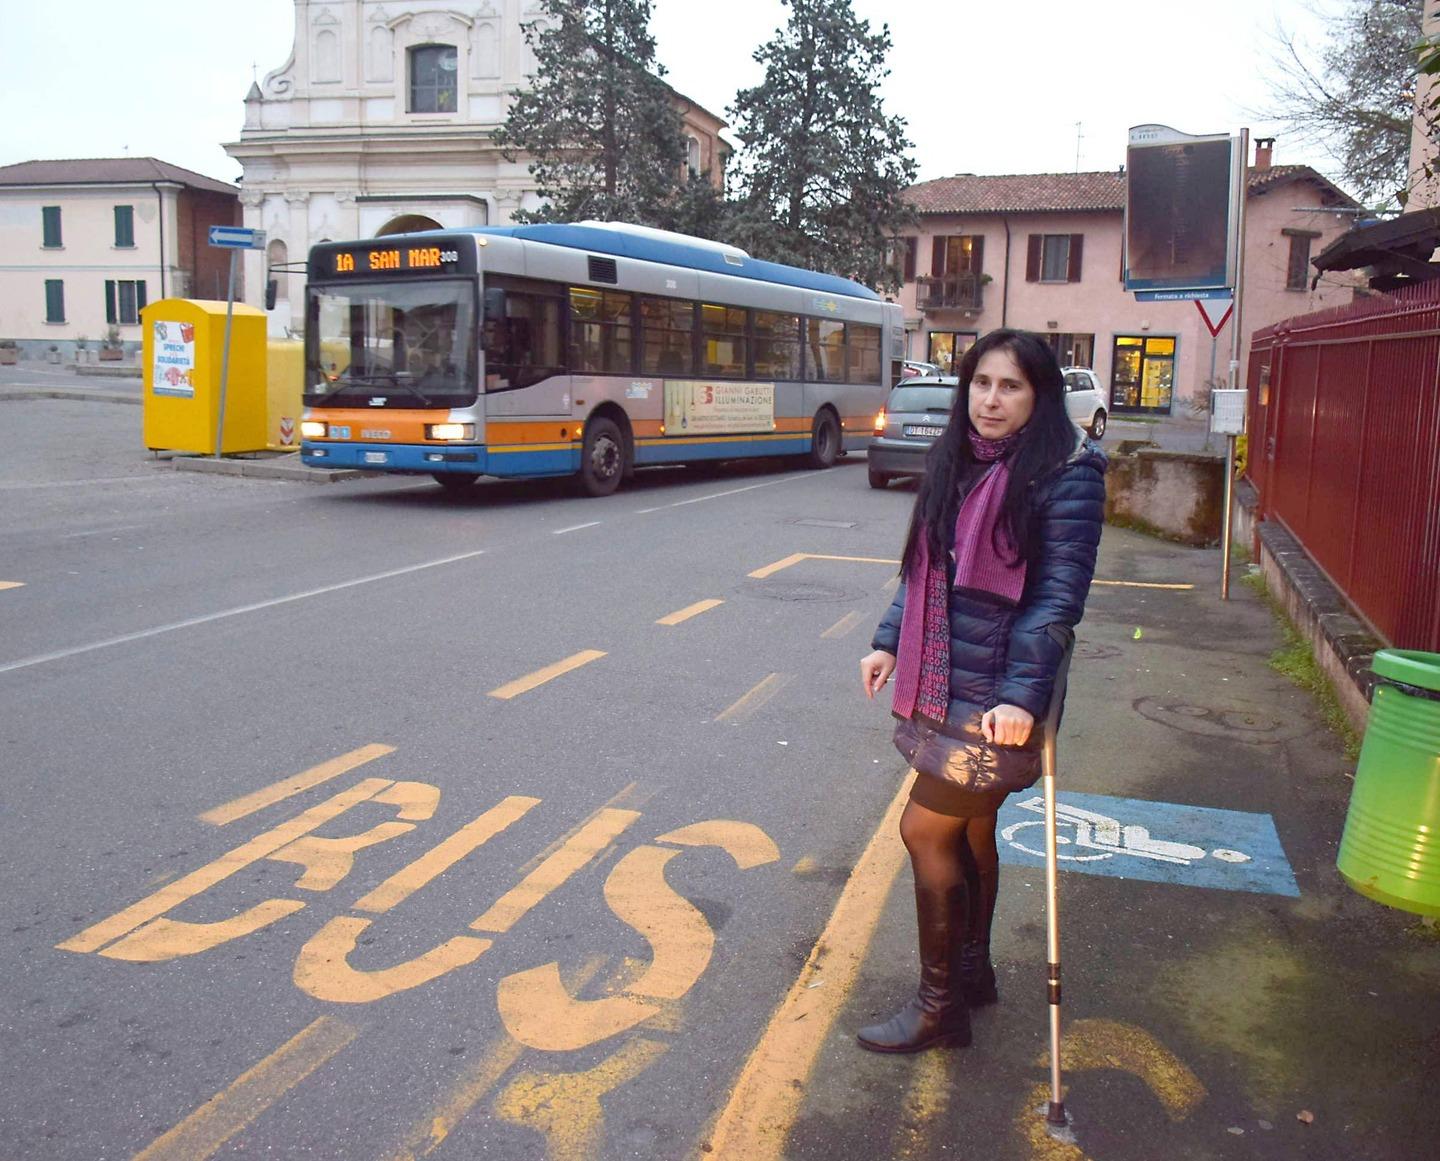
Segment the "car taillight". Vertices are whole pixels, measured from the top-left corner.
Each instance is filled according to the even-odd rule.
[[[883,409],[876,414],[873,431],[877,434],[883,433],[886,426],[887,419],[886,414]]]

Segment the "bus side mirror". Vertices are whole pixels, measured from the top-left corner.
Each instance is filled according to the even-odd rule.
[[[267,280],[265,292],[265,310],[273,310],[277,301],[278,287],[278,279],[271,279]]]
[[[496,322],[503,321],[506,317],[507,310],[506,293],[503,288],[486,288],[483,294],[483,322]]]

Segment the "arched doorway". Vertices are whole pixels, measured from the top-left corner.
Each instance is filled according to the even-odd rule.
[[[428,216],[417,214],[403,214],[392,219],[376,232],[377,237],[428,230],[439,230],[443,228],[440,224]]]

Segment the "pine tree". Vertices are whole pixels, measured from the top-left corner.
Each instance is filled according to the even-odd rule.
[[[766,71],[760,85],[740,92],[729,112],[742,145],[733,174],[737,206],[730,239],[759,257],[842,274],[872,285],[894,285],[894,270],[886,261],[886,244],[914,219],[902,196],[917,174],[902,118],[886,116],[876,90],[889,71],[884,61],[892,43],[887,25],[876,32],[854,14],[850,0],[782,0],[790,10],[789,23],[753,55]]]
[[[658,225],[679,184],[684,150],[680,118],[655,56],[655,43],[649,31],[651,0],[543,0],[543,14],[521,26],[538,62],[529,88],[514,93],[510,113],[495,139],[509,160],[526,152],[544,206],[536,211],[516,216],[528,221],[571,221],[588,218]]]

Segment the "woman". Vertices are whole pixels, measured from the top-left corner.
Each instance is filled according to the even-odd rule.
[[[929,454],[904,547],[901,584],[860,667],[866,694],[871,698],[895,677],[896,744],[918,770],[900,825],[914,873],[921,970],[917,997],[888,1021],[859,1030],[858,1041],[873,1052],[915,1052],[941,1043],[970,1044],[969,1009],[998,999],[988,943],[999,881],[995,815],[1008,792],[1033,784],[1039,773],[1039,734],[1069,630],[1079,621],[1094,568],[1103,517],[1105,457],[1074,426],[1065,412],[1063,375],[1049,346],[1035,334],[1002,328],[985,335],[964,355],[958,371],[960,390],[968,394],[965,419],[959,409]]]

